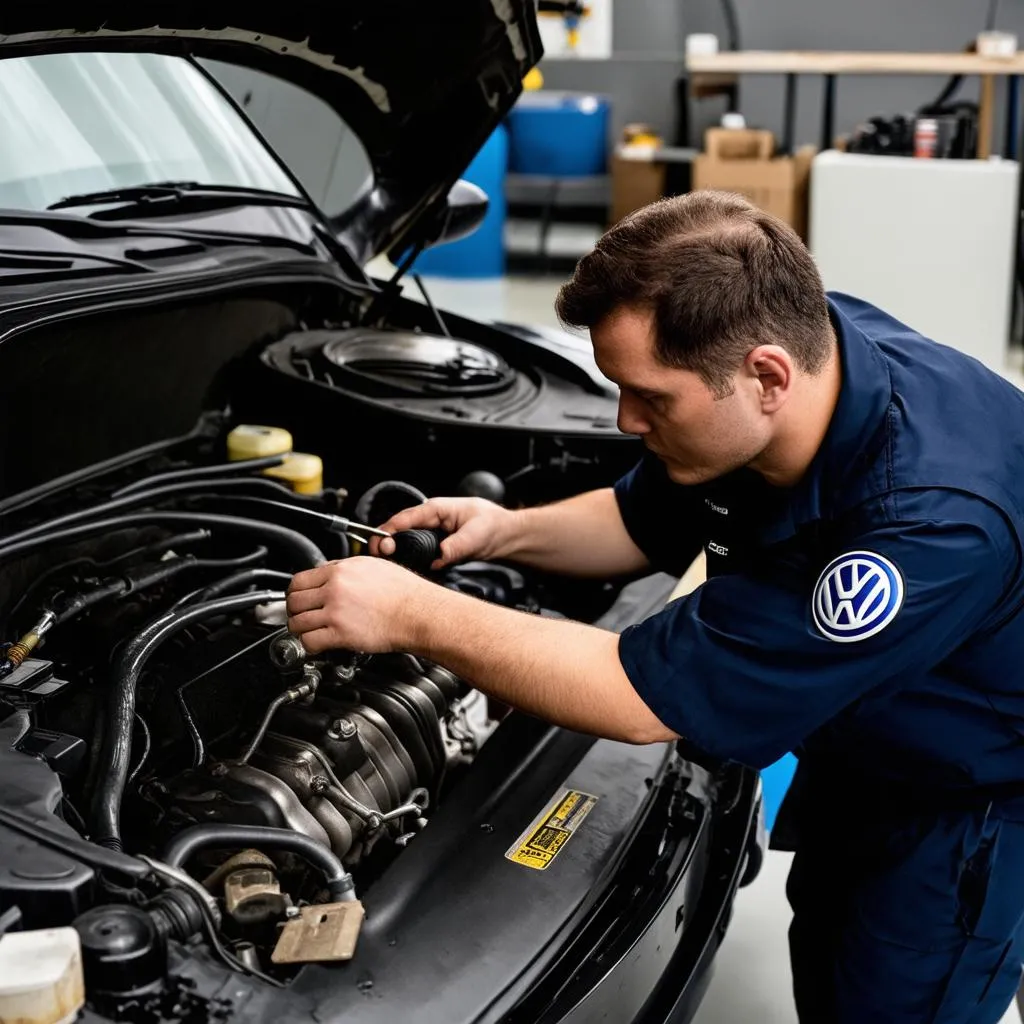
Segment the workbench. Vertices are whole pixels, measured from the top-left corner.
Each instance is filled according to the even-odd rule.
[[[801,51],[736,51],[687,56],[687,68],[690,76],[760,74],[784,75],[786,79],[785,107],[782,152],[793,152],[798,77],[805,74],[823,75],[825,83],[821,139],[821,150],[833,149],[837,79],[840,75],[950,75],[979,76],[981,80],[978,126],[978,158],[987,160],[992,154],[992,134],[995,100],[995,79],[1004,76],[1008,81],[1008,100],[1003,155],[1016,160],[1019,147],[1020,84],[1024,71],[1024,52],[1008,57],[985,57],[969,53]]]

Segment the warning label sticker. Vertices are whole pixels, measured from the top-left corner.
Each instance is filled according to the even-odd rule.
[[[590,794],[563,788],[505,854],[506,858],[516,863],[538,870],[545,870],[554,859],[596,803],[598,798]]]

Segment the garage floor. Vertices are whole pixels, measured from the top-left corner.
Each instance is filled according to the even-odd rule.
[[[728,935],[717,957],[714,978],[696,1019],[696,1024],[797,1024],[792,998],[787,938],[790,911],[783,892],[792,855],[769,851],[763,870],[754,884],[739,893]],[[436,306],[479,319],[502,319],[558,327],[553,305],[560,278],[514,278],[478,281],[423,279]],[[1011,1007],[1001,1024],[1022,1024],[1016,1008]],[[1017,368],[1007,369],[1007,375],[1024,387],[1024,377]],[[409,296],[419,296],[414,285],[405,289]]]

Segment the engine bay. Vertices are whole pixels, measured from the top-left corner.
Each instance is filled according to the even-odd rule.
[[[445,669],[407,654],[366,655],[340,650],[309,658],[285,628],[284,592],[294,571],[363,552],[368,529],[424,495],[399,481],[385,479],[360,496],[335,488],[296,488],[272,476],[282,457],[224,460],[222,439],[205,435],[72,487],[39,489],[3,516],[0,598],[0,770],[6,789],[0,804],[0,927],[77,929],[91,997],[103,1011],[119,1018],[164,990],[169,946],[200,943],[226,967],[276,986],[286,985],[303,963],[351,959],[362,919],[361,896],[419,837],[508,713]],[[598,617],[617,593],[607,584],[535,580],[506,565],[478,562],[431,574],[442,585],[531,613]]]

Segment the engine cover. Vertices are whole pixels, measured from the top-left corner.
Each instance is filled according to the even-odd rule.
[[[640,443],[617,430],[617,391],[598,373],[587,343],[562,333],[502,325],[487,327],[446,314],[454,336],[441,338],[430,325],[411,322],[425,312],[415,304],[403,309],[410,321],[399,327],[296,331],[269,345],[248,369],[249,379],[235,411],[254,422],[264,422],[267,408],[274,408],[274,423],[290,430],[298,447],[321,454],[327,474],[342,476],[354,494],[380,480],[381,446],[366,439],[402,438],[388,445],[389,476],[410,482],[428,494],[457,493],[465,476],[472,471],[491,471],[506,483],[512,503],[536,503],[611,484],[642,456]]]
[[[372,656],[354,670],[324,668],[320,686],[312,700],[280,707],[250,759],[225,760],[183,773],[167,785],[172,797],[172,816],[179,821],[257,824],[294,829],[329,846],[349,864],[357,863],[382,836],[397,838],[414,827],[434,797],[448,765],[463,757],[462,745],[450,736],[444,722],[465,685],[447,670],[401,654]]]

